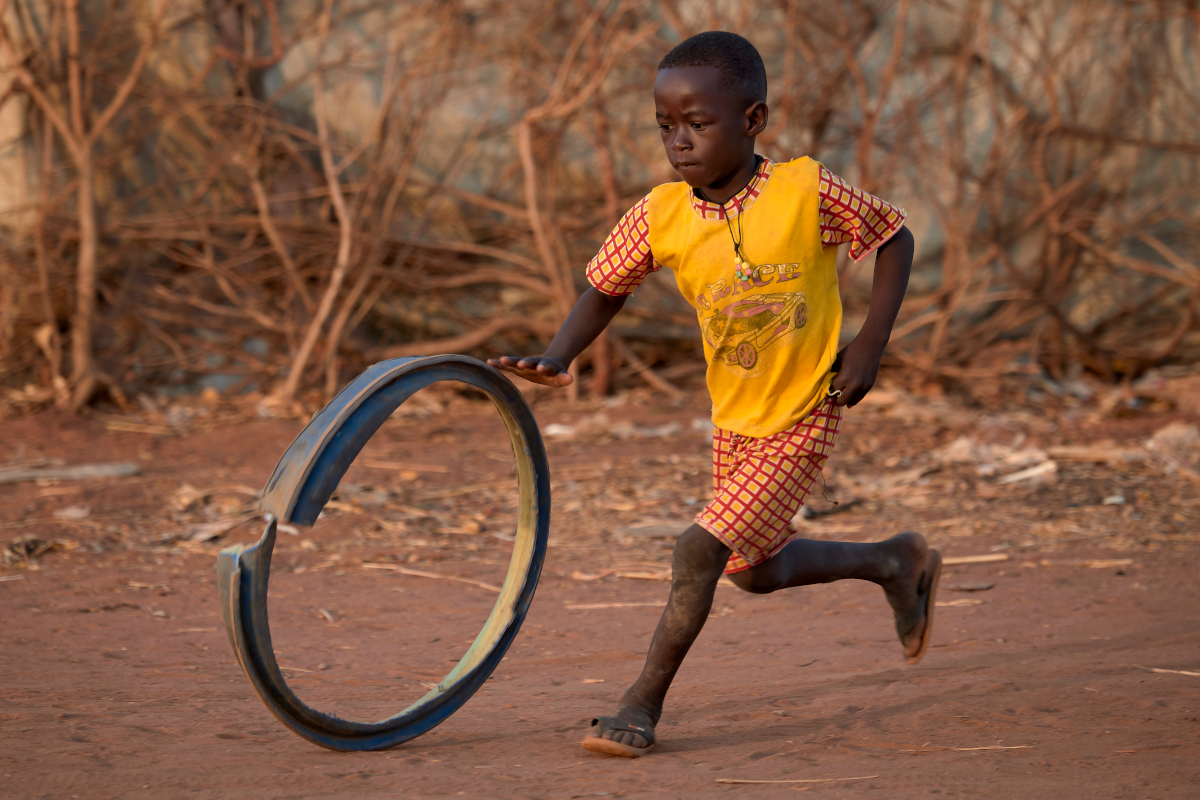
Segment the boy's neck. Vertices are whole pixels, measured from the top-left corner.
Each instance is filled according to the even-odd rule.
[[[696,191],[702,199],[719,205],[723,205],[740,192],[751,182],[758,170],[758,156],[751,150],[748,155],[744,158],[738,168],[715,182],[704,187],[697,188]]]

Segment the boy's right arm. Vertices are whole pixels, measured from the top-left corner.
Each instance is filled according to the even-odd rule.
[[[487,359],[490,365],[515,374],[530,381],[550,386],[566,386],[574,381],[568,371],[569,365],[608,325],[625,303],[627,296],[614,296],[603,293],[590,286],[580,297],[570,314],[543,355],[524,357],[505,356],[498,359]]]

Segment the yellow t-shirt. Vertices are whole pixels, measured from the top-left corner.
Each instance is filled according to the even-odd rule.
[[[808,157],[778,165],[764,159],[753,182],[723,207],[699,199],[684,182],[660,185],[626,214],[588,269],[588,279],[597,289],[611,295],[630,294],[648,272],[664,266],[673,269],[680,292],[695,309],[702,330],[714,426],[752,437],[769,436],[794,426],[815,407],[827,391],[838,346],[842,316],[834,244],[851,241],[851,254],[858,260],[884,242],[904,224],[905,213],[844,183]],[[737,275],[733,236],[741,235],[741,254],[747,266]]]

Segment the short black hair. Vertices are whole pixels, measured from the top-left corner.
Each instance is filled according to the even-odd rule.
[[[720,70],[722,87],[742,93],[747,101],[765,101],[767,93],[767,77],[764,63],[758,51],[750,41],[734,33],[722,31],[708,31],[690,37],[673,48],[658,65],[658,70],[685,67],[713,67]]]

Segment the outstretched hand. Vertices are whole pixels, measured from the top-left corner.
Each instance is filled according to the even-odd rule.
[[[627,300],[626,296],[609,296],[590,286],[579,298],[571,312],[545,351],[545,355],[524,357],[506,356],[488,360],[488,364],[501,370],[512,373],[532,382],[553,387],[569,386],[574,380],[567,368],[604,330]]]
[[[574,379],[569,373],[567,367],[557,359],[542,357],[517,357],[505,356],[497,359],[488,359],[487,363],[494,367],[517,375],[532,382],[554,387],[566,386],[572,383]]]
[[[839,406],[852,407],[862,400],[873,386],[877,378],[883,353],[882,348],[875,348],[856,339],[838,354],[832,368],[836,373],[830,385],[830,391],[837,394],[834,403]]]

